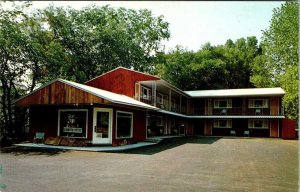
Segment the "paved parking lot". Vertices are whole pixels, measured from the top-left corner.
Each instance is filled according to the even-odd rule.
[[[7,189],[1,191],[23,192],[48,191],[70,191],[74,192],[79,191],[139,191],[213,191],[264,191],[268,192],[275,191],[298,191],[298,141],[275,139],[267,139],[253,138],[249,139],[227,138],[207,138],[194,137],[190,138],[177,138],[165,141],[157,145],[120,153],[115,153],[68,151],[13,149],[2,149],[1,160],[2,169],[0,186]]]

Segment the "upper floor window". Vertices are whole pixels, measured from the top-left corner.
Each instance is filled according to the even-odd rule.
[[[157,95],[157,103],[159,104],[163,104],[164,102],[163,97],[164,99],[164,95],[159,93]]]
[[[214,122],[213,127],[216,128],[232,128],[232,123],[231,119],[215,119]]]
[[[143,87],[142,85],[141,89],[141,93],[142,99],[150,100],[150,93],[151,93],[149,88]]]
[[[248,106],[250,108],[266,108],[270,107],[268,105],[268,99],[249,99]]]
[[[232,99],[217,99],[215,100],[214,101],[214,108],[232,108]]]

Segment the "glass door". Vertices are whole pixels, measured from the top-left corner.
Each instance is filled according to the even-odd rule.
[[[96,108],[94,109],[93,128],[93,144],[111,144],[112,142],[112,109],[102,108]]]

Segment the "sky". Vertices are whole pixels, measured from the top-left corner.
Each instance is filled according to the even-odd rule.
[[[80,9],[89,5],[94,4],[100,6],[109,5],[116,8],[120,7],[124,7],[128,9],[147,9],[151,10],[154,16],[158,16],[163,15],[165,20],[169,23],[169,28],[171,35],[168,41],[163,41],[162,43],[165,47],[165,51],[169,51],[177,45],[180,45],[188,50],[196,51],[200,49],[202,45],[209,42],[213,45],[225,44],[228,39],[236,40],[243,37],[254,36],[260,41],[262,36],[262,31],[268,29],[274,8],[279,7],[285,2],[283,1],[218,1],[62,1],[58,2],[48,1],[33,1],[33,8],[43,8],[51,4],[58,6],[69,6],[76,9]]]

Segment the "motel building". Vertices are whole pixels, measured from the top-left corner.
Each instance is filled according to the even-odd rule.
[[[182,91],[159,77],[124,68],[119,67],[82,84],[61,79],[54,80],[14,102],[16,106],[29,108],[29,138],[32,143],[39,133],[46,141],[48,137],[54,139],[57,145],[66,138],[73,142],[79,141],[89,145],[110,145],[115,146],[145,141],[148,138],[157,136],[172,135],[231,136],[235,137],[271,137],[276,138],[291,137],[290,129],[283,113],[282,98],[286,92],[280,88],[256,88],[238,89]]]

